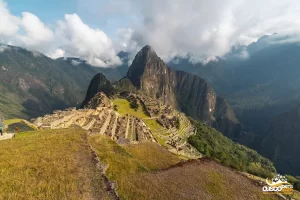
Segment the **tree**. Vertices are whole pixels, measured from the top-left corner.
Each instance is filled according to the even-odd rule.
[[[139,106],[136,99],[134,99],[134,100],[130,102],[130,107],[136,111],[138,111],[136,110],[140,107]]]

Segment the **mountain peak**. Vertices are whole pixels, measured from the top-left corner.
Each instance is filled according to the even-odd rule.
[[[148,45],[146,45],[141,49],[143,50],[145,50],[150,51],[148,50],[152,51],[153,51],[153,50],[152,46]]]
[[[164,65],[163,61],[159,58],[154,50],[150,45],[146,45],[138,52],[130,67],[127,73],[127,76],[135,86],[140,87],[140,78],[143,74],[145,70],[146,67],[152,67],[157,65],[157,63],[163,64]]]
[[[153,48],[149,45],[144,46],[139,52],[138,51],[137,57],[143,57],[147,59],[147,60],[152,57],[154,56],[157,57],[157,55]]]
[[[83,107],[88,104],[88,103],[97,93],[102,92],[106,95],[108,96],[112,95],[115,91],[109,80],[106,78],[104,74],[100,73],[99,73],[95,75],[91,81],[87,92],[86,97],[82,105],[82,107]]]

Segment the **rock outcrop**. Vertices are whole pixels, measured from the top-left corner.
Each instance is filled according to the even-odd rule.
[[[238,138],[241,133],[242,128],[226,100],[221,97],[217,96],[213,89],[206,81],[195,75],[192,75],[182,71],[177,71],[170,68],[158,57],[152,47],[147,45],[137,54],[127,73],[127,77],[140,93],[150,97],[159,99],[165,104],[169,105],[183,112],[192,117],[216,128],[225,135],[233,139]]]
[[[102,73],[97,73],[99,74],[95,75],[91,81],[87,91],[85,99],[82,104],[81,106],[82,108],[89,103],[89,101],[93,98],[94,98],[97,93],[102,92],[106,95],[109,96],[114,94],[115,93],[115,89],[114,88],[110,82]]]
[[[112,106],[112,102],[110,100],[105,94],[106,93],[100,92],[98,93],[91,99],[85,104],[84,103],[83,108],[90,109],[96,109],[98,107],[106,107],[110,108]]]

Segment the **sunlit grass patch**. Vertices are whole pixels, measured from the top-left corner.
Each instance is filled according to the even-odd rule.
[[[141,105],[139,105],[139,107],[136,111],[132,108],[130,106],[130,102],[125,99],[118,98],[118,99],[113,100],[113,104],[116,105],[117,105],[118,111],[121,115],[125,116],[127,114],[132,115],[139,118],[145,118],[149,117],[145,114]]]
[[[101,195],[105,198],[104,193],[100,191],[103,187],[100,175],[93,160],[90,149],[85,138],[85,134],[82,130],[70,129],[64,129],[62,130],[45,130],[43,131],[22,133],[18,135],[13,139],[0,142],[1,149],[0,154],[0,199],[88,199],[93,198],[97,195]]]
[[[130,180],[134,177],[136,180],[143,173],[150,172],[161,169],[167,168],[181,161],[179,158],[155,143],[147,142],[134,145],[124,146],[119,145],[108,137],[99,135],[94,135],[89,138],[90,143],[95,150],[99,158],[102,163],[108,164],[108,168],[106,174],[110,180],[116,181],[118,184],[118,192],[122,198],[129,199],[134,192],[135,189],[132,184]]]
[[[22,122],[22,119],[7,119],[9,120],[4,120],[4,122],[6,125],[10,125],[16,123]]]

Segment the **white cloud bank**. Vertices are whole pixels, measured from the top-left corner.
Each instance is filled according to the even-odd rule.
[[[62,42],[63,46],[61,47],[65,52],[65,56],[73,56],[77,57],[84,58],[91,64],[97,66],[105,67],[114,66],[120,65],[122,63],[119,57],[116,56],[116,52],[113,47],[113,42],[102,30],[98,29],[92,29],[87,25],[83,23],[79,16],[75,14],[69,15],[67,14],[64,21],[59,21],[57,26],[56,33],[57,37]]]
[[[300,41],[300,0],[283,0],[279,1],[271,0],[184,0],[147,0],[143,1],[131,0],[116,0],[112,1],[92,0],[77,0],[78,8],[83,10],[94,19],[109,20],[120,26],[116,31],[117,39],[113,40],[103,31],[96,28],[92,28],[85,24],[77,14],[66,14],[64,19],[57,22],[55,28],[51,29],[32,13],[25,12],[20,16],[13,16],[9,11],[8,7],[4,1],[0,0],[0,42],[23,46],[27,48],[39,51],[54,58],[65,56],[78,57],[86,60],[93,65],[103,67],[117,66],[122,62],[117,55],[117,51],[124,50],[134,54],[146,44],[151,45],[164,60],[168,61],[176,56],[183,57],[190,55],[190,63],[207,62],[225,54],[230,51],[232,46],[237,44],[246,45],[266,34],[271,34],[275,32],[295,36],[288,41]],[[245,51],[240,54],[240,58],[247,58],[249,54]],[[127,23],[124,27],[122,22],[126,19]],[[286,42],[284,39],[279,42]]]
[[[31,50],[37,50],[53,58],[57,58],[66,56],[79,57],[86,60],[89,63],[94,66],[103,67],[111,67],[120,65],[122,62],[114,49],[112,40],[101,30],[91,28],[83,22],[77,14],[66,14],[64,20],[58,21],[54,30],[52,30],[43,23],[38,17],[31,13],[27,12],[23,12],[21,17],[14,16],[10,13],[6,4],[4,1],[0,0],[0,42],[6,43],[19,46],[22,46]]]
[[[131,12],[139,13],[138,18],[143,19],[141,23],[132,27],[125,32],[126,29],[122,29],[123,33],[123,48],[130,51],[141,48],[144,44],[149,44],[166,60],[168,60],[176,55],[179,56],[186,56],[189,52],[195,57],[192,61],[202,60],[207,63],[207,59],[214,59],[218,56],[222,56],[228,52],[233,45],[239,44],[246,45],[257,40],[257,39],[266,34],[271,34],[275,32],[282,34],[291,34],[300,35],[300,1],[296,0],[284,0],[280,1],[270,0],[221,0],[188,0],[184,1],[180,0],[149,0],[139,4],[134,1],[128,1],[132,6]],[[240,56],[247,57],[247,51]]]

